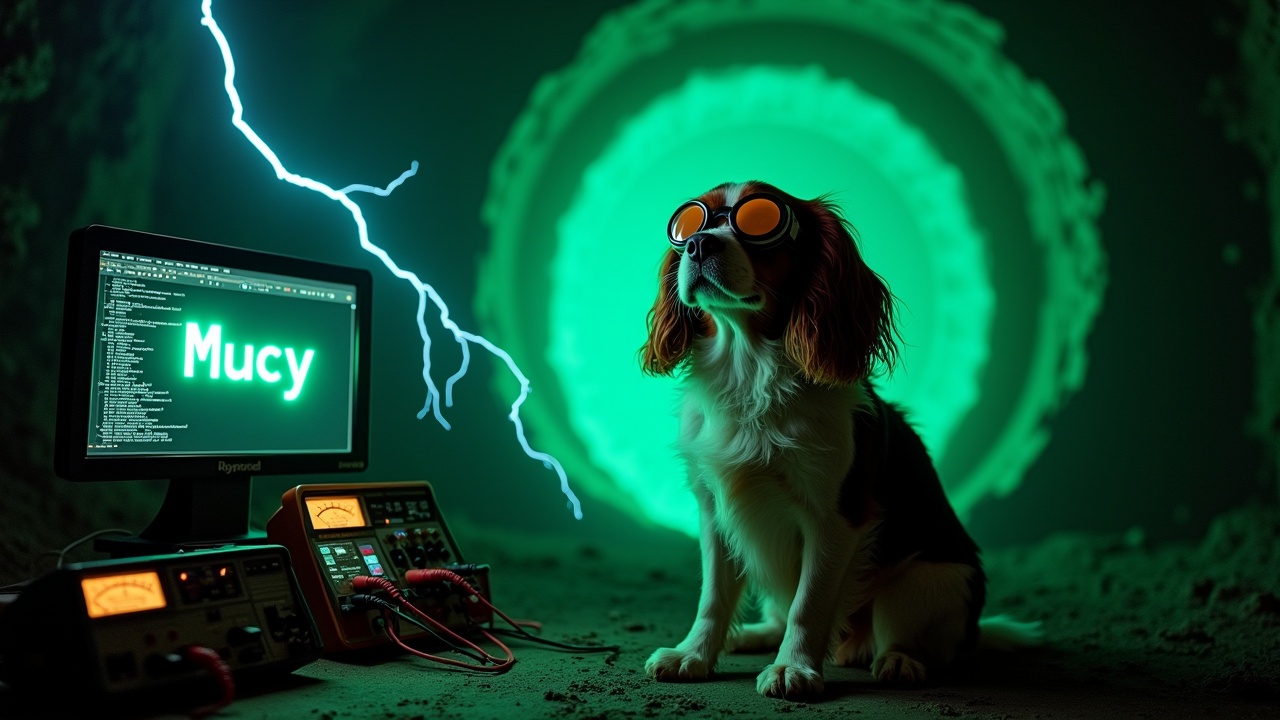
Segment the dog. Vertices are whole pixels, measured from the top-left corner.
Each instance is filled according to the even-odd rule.
[[[662,682],[707,679],[723,650],[777,653],[757,677],[757,691],[766,697],[805,698],[823,692],[823,660],[869,668],[877,682],[913,686],[935,678],[957,658],[981,644],[1008,648],[1038,641],[1038,627],[1000,617],[979,621],[987,587],[979,551],[950,506],[927,450],[898,407],[879,398],[869,378],[879,367],[891,368],[897,357],[894,298],[884,281],[861,260],[852,228],[828,197],[803,201],[761,181],[723,184],[678,207],[667,226],[670,246],[660,266],[658,296],[648,317],[649,336],[640,353],[645,374],[684,376],[678,445],[700,513],[701,589],[695,620],[686,637],[673,648],[660,648],[646,661],[646,674]],[[760,600],[760,621],[743,624],[739,619],[748,584]]]

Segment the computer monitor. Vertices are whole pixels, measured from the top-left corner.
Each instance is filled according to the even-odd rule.
[[[67,268],[54,466],[59,477],[75,481],[169,479],[168,491],[157,516],[138,537],[111,547],[112,554],[123,555],[254,541],[249,528],[251,477],[277,474],[353,472],[367,467],[372,276],[367,271],[244,249],[97,225],[71,233]]]

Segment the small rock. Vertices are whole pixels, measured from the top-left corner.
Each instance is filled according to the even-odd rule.
[[[1255,603],[1254,614],[1267,615],[1280,615],[1280,599],[1273,592],[1264,592],[1257,595],[1255,599]]]
[[[1244,589],[1237,585],[1232,585],[1219,588],[1214,598],[1218,602],[1233,602],[1242,598],[1245,593]]]
[[[1191,590],[1191,595],[1192,599],[1200,603],[1206,603],[1212,595],[1215,587],[1215,583],[1211,578],[1206,578],[1193,583]]]
[[[1161,637],[1167,640],[1175,642],[1193,642],[1201,644],[1212,645],[1216,643],[1215,638],[1198,628],[1185,628],[1175,631],[1165,630],[1160,633]]]

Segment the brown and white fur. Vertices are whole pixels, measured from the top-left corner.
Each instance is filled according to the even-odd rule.
[[[661,266],[659,295],[649,317],[650,336],[641,353],[645,372],[663,375],[685,371],[678,446],[700,511],[701,591],[696,617],[686,637],[673,648],[660,648],[646,661],[647,674],[662,681],[698,681],[710,675],[722,650],[778,652],[757,678],[757,692],[770,697],[803,698],[823,691],[823,663],[828,656],[841,665],[869,666],[877,681],[913,685],[925,681],[977,644],[986,583],[977,549],[949,505],[925,448],[897,408],[879,399],[867,378],[875,362],[890,366],[896,355],[892,294],[861,258],[840,211],[823,198],[804,202],[764,183],[723,184],[698,197],[711,210],[730,208],[747,193],[765,190],[788,202],[801,225],[797,239],[764,251],[738,241],[724,219],[690,239],[684,253],[669,250]],[[984,645],[1033,642],[1035,628],[997,618],[983,622]],[[748,583],[761,600],[761,620],[743,625],[737,620]]]

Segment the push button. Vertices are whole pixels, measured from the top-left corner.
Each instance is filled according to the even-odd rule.
[[[426,553],[422,547],[412,547],[409,554],[413,565],[416,567],[421,568],[425,567],[427,558]]]
[[[229,629],[226,636],[227,642],[234,646],[248,645],[252,643],[257,644],[261,643],[262,630],[258,627],[254,626],[237,626]]]

